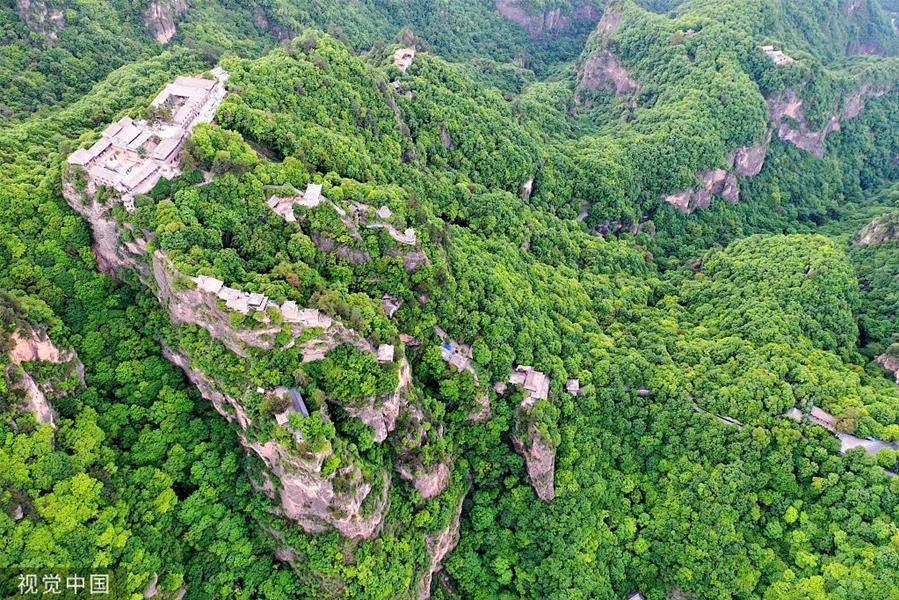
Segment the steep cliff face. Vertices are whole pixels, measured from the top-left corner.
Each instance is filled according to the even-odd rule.
[[[896,383],[899,384],[899,344],[893,344],[885,353],[878,357],[877,362],[879,364],[886,370],[894,375],[896,379]]]
[[[426,416],[419,407],[413,404],[408,404],[401,415],[402,435],[397,444],[400,449],[396,469],[403,479],[410,482],[425,499],[437,496],[444,491],[449,482],[451,474],[446,458],[436,462],[426,461],[422,449],[430,442],[437,442],[443,435],[442,426],[429,423]]]
[[[418,584],[418,600],[425,600],[430,597],[430,590],[432,578],[442,567],[442,561],[455,547],[459,539],[460,519],[464,501],[467,491],[459,499],[451,521],[447,527],[435,534],[427,536],[426,543],[431,562],[427,571]]]
[[[11,377],[15,382],[13,386],[24,392],[28,410],[34,414],[37,423],[54,425],[56,413],[47,397],[48,393],[57,396],[68,394],[64,380],[74,376],[83,386],[84,382],[84,368],[74,352],[66,349],[60,350],[42,330],[31,328],[14,332],[10,338],[11,348],[9,352],[9,369],[18,368],[17,376]],[[24,365],[32,362],[45,362],[68,365],[67,376],[38,383]],[[8,371],[7,376],[12,375]]]
[[[665,195],[661,199],[687,214],[709,206],[714,194],[734,203],[739,202],[740,192],[737,177],[754,177],[761,172],[766,158],[771,138],[775,135],[782,141],[788,142],[818,158],[823,158],[825,153],[825,139],[829,134],[840,130],[841,123],[859,117],[868,102],[890,92],[892,88],[865,83],[840,100],[841,109],[830,117],[824,127],[816,131],[809,123],[804,112],[804,101],[795,90],[787,90],[767,100],[769,111],[770,127],[765,140],[752,145],[738,148],[728,156],[726,169],[713,169],[700,175],[700,185],[698,189],[683,190]]]
[[[40,35],[50,42],[55,41],[58,37],[58,33],[65,25],[65,14],[61,8],[51,8],[49,0],[16,0],[16,9],[19,17],[31,30]]]
[[[608,90],[613,91],[616,97],[620,98],[633,94],[639,87],[638,83],[623,66],[618,58],[610,50],[606,49],[587,58],[581,76],[581,87],[585,90]]]
[[[740,192],[737,177],[750,177],[758,175],[761,171],[767,154],[767,144],[770,140],[770,134],[766,141],[738,148],[728,156],[726,169],[716,169],[705,172],[700,177],[701,183],[698,189],[684,190],[663,196],[663,200],[688,215],[698,209],[706,208],[710,205],[712,196],[717,195],[732,203],[738,203],[740,196]]]
[[[735,174],[723,169],[715,169],[702,174],[700,188],[695,190],[687,190],[667,195],[663,199],[682,212],[689,214],[697,209],[706,208],[710,205],[712,196],[716,195],[726,199],[730,202],[735,203],[739,200],[739,189]]]
[[[373,399],[370,404],[362,408],[350,407],[346,409],[349,414],[357,418],[372,429],[374,441],[380,443],[385,440],[390,432],[394,431],[400,411],[406,406],[408,388],[411,383],[411,370],[408,362],[404,357],[400,363],[398,384],[395,392],[385,399]]]
[[[542,34],[567,30],[574,23],[580,22],[589,23],[595,21],[599,14],[596,7],[586,2],[581,4],[571,12],[564,12],[561,6],[534,13],[528,11],[520,0],[495,0],[495,7],[503,17],[526,29],[533,38]]]
[[[120,268],[136,270],[142,276],[147,276],[148,272],[141,258],[147,253],[143,241],[132,243],[120,243],[119,238],[124,229],[122,225],[108,216],[109,206],[96,203],[83,193],[77,191],[65,176],[63,182],[63,195],[70,207],[90,224],[93,236],[92,250],[99,270],[116,278]]]
[[[788,90],[774,97],[768,99],[769,117],[779,139],[789,142],[819,158],[823,158],[825,150],[824,141],[828,134],[840,130],[842,122],[856,118],[863,110],[868,101],[884,95],[892,89],[887,86],[877,86],[865,82],[859,88],[842,98],[842,109],[830,117],[824,127],[816,131],[809,124],[804,111],[804,101],[795,90]]]
[[[277,493],[283,514],[311,532],[321,532],[332,526],[346,537],[369,538],[376,535],[387,511],[390,474],[381,468],[371,477],[364,476],[353,455],[344,449],[338,457],[342,466],[334,471],[324,469],[325,461],[335,455],[332,449],[313,453],[300,443],[287,447],[275,440],[258,440],[252,422],[240,400],[223,391],[212,378],[192,366],[188,355],[178,348],[164,348],[165,357],[184,371],[189,379],[220,414],[240,428],[242,444],[260,458],[280,485]],[[69,204],[90,223],[94,234],[94,252],[100,266],[115,276],[122,269],[132,269],[147,287],[153,290],[175,324],[192,324],[202,327],[234,353],[244,355],[247,346],[265,349],[274,349],[274,336],[286,328],[292,332],[292,342],[312,328],[317,335],[306,342],[322,353],[345,342],[362,351],[375,352],[372,344],[338,321],[317,312],[313,323],[297,322],[276,325],[271,315],[261,314],[254,328],[234,326],[229,319],[230,312],[219,304],[216,296],[179,272],[171,260],[160,251],[148,252],[149,244],[143,233],[116,221],[107,214],[109,207],[85,200],[67,181],[64,185],[64,195]],[[403,360],[398,388],[387,399],[373,399],[370,408],[360,414],[382,441],[393,428],[412,378],[408,364]],[[122,243],[125,230],[134,241]],[[327,421],[329,416],[323,411],[322,418]]]
[[[856,244],[865,246],[883,244],[894,240],[899,239],[899,212],[878,217],[861,229],[855,240]]]
[[[177,25],[181,18],[188,10],[187,0],[153,0],[146,8],[144,12],[144,24],[146,32],[161,44],[167,44],[177,32]]]
[[[155,286],[157,298],[168,310],[174,324],[193,324],[204,328],[216,339],[220,341],[233,352],[239,355],[245,355],[244,345],[265,349],[274,348],[274,337],[281,331],[281,327],[269,322],[262,322],[253,328],[233,327],[229,321],[229,311],[219,306],[214,295],[201,290],[194,285],[192,281],[180,274],[168,258],[161,251],[156,251],[151,255],[152,279],[144,284]]]
[[[522,404],[517,411],[517,430],[512,437],[513,445],[516,451],[525,458],[528,475],[531,484],[540,500],[548,502],[555,498],[554,482],[554,471],[555,449],[550,441],[546,440],[536,425],[530,419],[530,408]]]
[[[366,479],[349,454],[340,456],[343,467],[332,473],[323,473],[323,467],[326,460],[333,455],[333,450],[329,449],[316,453],[295,448],[288,448],[275,440],[259,441],[253,440],[246,434],[252,426],[240,401],[222,392],[211,379],[202,372],[192,367],[186,353],[164,347],[165,357],[183,370],[189,379],[223,417],[239,424],[241,444],[261,459],[271,473],[280,483],[280,490],[276,492],[284,516],[296,521],[308,532],[319,533],[332,526],[344,536],[354,538],[373,538],[377,533],[388,509],[389,475],[383,471],[374,476],[374,480]]]
[[[608,7],[603,13],[593,36],[599,36],[598,46],[595,50],[589,53],[579,68],[578,100],[583,101],[583,92],[602,90],[613,91],[616,97],[621,98],[634,94],[639,88],[639,84],[622,64],[620,60],[613,52],[613,35],[622,18],[620,10],[616,7]]]

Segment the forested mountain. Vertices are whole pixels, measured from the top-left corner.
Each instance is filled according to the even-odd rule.
[[[495,0],[257,0],[238,3],[215,0],[21,0],[0,3],[0,414],[0,594],[25,598],[20,575],[109,573],[115,598],[587,598],[825,600],[899,597],[899,38],[892,20],[899,7],[874,0]]]

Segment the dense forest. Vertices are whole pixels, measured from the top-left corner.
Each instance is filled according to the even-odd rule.
[[[33,1],[0,3],[0,433],[0,596],[22,598],[21,574],[109,572],[115,598],[586,598],[825,600],[899,597],[899,61],[898,6],[889,0],[615,1],[539,0],[206,1]],[[209,76],[216,66],[229,74],[214,122],[194,125],[173,178],[162,178],[127,210],[114,188],[85,186],[87,173],[66,160],[121,117],[160,119],[150,100],[178,75]],[[210,282],[234,295],[264,297],[269,307],[242,311],[200,292]],[[545,376],[545,390],[530,385],[534,372]]]

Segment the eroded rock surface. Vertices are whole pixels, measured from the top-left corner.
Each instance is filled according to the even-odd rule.
[[[616,97],[621,98],[632,94],[638,90],[639,84],[630,74],[617,57],[608,48],[589,56],[584,65],[581,76],[581,85],[584,90],[608,90],[613,91]]]
[[[373,483],[365,479],[360,468],[352,462],[326,477],[321,473],[324,460],[330,456],[329,452],[300,456],[271,440],[264,443],[242,440],[242,444],[260,457],[272,473],[281,481],[280,499],[285,516],[299,523],[305,531],[312,533],[325,532],[331,525],[345,537],[371,539],[377,535],[388,508],[389,475],[385,472],[380,473],[380,493],[375,492]],[[363,511],[363,505],[371,493],[377,493],[367,511]]]
[[[419,493],[426,499],[434,497],[443,492],[449,482],[451,473],[449,467],[445,464],[441,463],[437,463],[427,467],[418,466],[414,467],[402,464],[398,467],[398,471],[403,479],[410,481]]]
[[[66,24],[64,11],[59,8],[50,8],[47,0],[16,0],[16,10],[19,17],[31,30],[40,35],[47,41],[52,42],[58,39],[58,33]]]
[[[451,521],[448,526],[436,534],[428,535],[426,539],[426,543],[431,562],[428,570],[419,582],[418,589],[418,600],[425,600],[430,597],[431,582],[434,574],[440,571],[442,567],[442,561],[455,547],[459,540],[460,519],[466,492],[459,499]]]
[[[529,12],[523,8],[519,0],[495,0],[495,7],[503,17],[526,29],[533,38],[545,33],[567,30],[573,22],[593,22],[598,16],[598,10],[590,4],[583,3],[570,13],[565,13],[561,7],[551,8],[535,14]]]
[[[56,364],[70,364],[71,371],[83,385],[84,381],[84,367],[75,353],[69,350],[60,350],[42,330],[32,328],[15,332],[11,336],[12,347],[9,352],[10,367],[20,367],[20,375],[13,386],[24,392],[27,402],[28,410],[34,414],[37,423],[55,426],[56,413],[46,394],[65,395],[66,391],[60,389],[59,381],[51,381],[39,384],[23,366],[24,363],[37,362],[48,362]]]
[[[313,455],[300,440],[289,448],[275,440],[259,440],[249,433],[254,426],[240,400],[226,392],[211,378],[191,364],[188,355],[180,349],[164,347],[164,356],[184,371],[189,379],[220,414],[239,427],[242,444],[260,458],[280,485],[274,494],[279,498],[283,514],[311,532],[321,532],[332,526],[346,537],[369,538],[376,536],[387,510],[390,475],[382,469],[370,479],[366,477],[348,450],[341,450],[339,469],[323,474],[323,464],[334,452],[330,449]],[[215,294],[180,273],[170,259],[159,250],[148,254],[148,243],[141,233],[108,217],[108,207],[85,201],[67,182],[63,192],[69,204],[91,224],[95,239],[94,252],[99,262],[113,274],[124,268],[133,270],[147,287],[153,290],[175,324],[192,324],[202,327],[237,355],[244,355],[246,345],[269,350],[274,347],[274,336],[286,326],[293,333],[291,343],[312,327],[318,335],[304,343],[304,361],[309,347],[320,356],[333,347],[347,342],[363,352],[375,352],[372,344],[336,319],[320,315],[308,323],[302,319],[277,326],[267,313],[259,313],[253,328],[231,325],[230,311],[220,305]],[[373,429],[383,428],[384,438],[393,427],[395,404],[402,404],[404,389],[412,380],[405,360],[397,390],[387,401],[387,406],[372,406]],[[127,227],[134,241],[120,242]]]
[[[404,357],[400,364],[397,389],[387,398],[373,403],[369,406],[360,409],[351,407],[346,408],[347,413],[359,419],[373,430],[373,437],[375,442],[380,443],[386,439],[389,433],[395,429],[397,418],[406,401],[407,388],[411,383],[411,370],[408,362]]]
[[[840,112],[831,116],[820,130],[813,129],[806,118],[803,99],[793,90],[788,90],[767,100],[771,125],[765,141],[738,148],[729,155],[727,168],[710,170],[700,175],[701,183],[698,189],[683,190],[664,195],[662,199],[684,213],[691,213],[698,209],[708,207],[712,196],[717,195],[731,202],[738,203],[740,195],[737,177],[753,177],[760,173],[764,165],[771,137],[776,134],[778,138],[814,155],[818,158],[823,158],[825,151],[825,139],[829,134],[840,130],[842,122],[859,117],[868,101],[885,95],[891,88],[864,83],[857,89],[843,98]]]
[[[899,384],[899,345],[894,345],[883,354],[877,358],[877,363],[881,365],[886,370],[894,374],[896,379],[896,383]]]
[[[739,188],[735,174],[723,169],[716,169],[707,172],[702,175],[699,189],[678,192],[664,196],[664,200],[682,212],[689,214],[698,209],[706,208],[710,205],[712,196],[716,195],[736,204],[739,200]]]
[[[859,245],[876,245],[886,243],[894,240],[899,239],[899,213],[893,213],[875,219],[867,225],[861,229],[854,242]]]
[[[742,146],[735,151],[730,161],[733,167],[734,174],[738,176],[749,177],[756,176],[761,172],[767,153],[767,143],[758,143],[748,146]]]
[[[525,458],[528,475],[531,484],[540,500],[548,502],[555,498],[554,482],[554,471],[555,449],[551,442],[545,439],[535,423],[530,418],[530,407],[524,401],[517,411],[517,422],[516,431],[511,438],[516,451]]]
[[[204,398],[211,402],[218,413],[239,425],[241,444],[257,455],[280,483],[279,498],[284,515],[296,521],[308,532],[324,532],[330,525],[349,538],[371,538],[377,534],[388,508],[389,475],[385,472],[378,474],[380,492],[376,492],[373,482],[367,480],[349,455],[342,456],[343,467],[328,475],[321,473],[324,462],[333,452],[329,450],[315,453],[287,448],[274,440],[262,441],[251,440],[245,433],[252,425],[239,400],[221,391],[214,382],[201,371],[192,367],[186,354],[164,347],[164,356],[182,369]],[[376,493],[375,498],[367,499],[370,493]],[[368,507],[363,511],[363,505],[368,499]]]
[[[154,0],[147,5],[144,14],[144,25],[148,34],[154,38],[161,44],[167,44],[177,32],[177,25],[180,19],[188,10],[187,0]]]
[[[803,99],[793,90],[788,90],[768,100],[770,119],[780,140],[791,142],[797,147],[811,153],[821,159],[825,153],[824,140],[831,133],[840,130],[842,121],[856,118],[862,111],[867,101],[881,96],[889,92],[891,88],[875,86],[869,83],[864,83],[856,90],[843,98],[843,107],[839,114],[832,115],[822,129],[816,131],[809,124],[805,116]]]

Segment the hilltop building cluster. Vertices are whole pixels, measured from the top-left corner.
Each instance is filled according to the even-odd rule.
[[[191,278],[199,290],[212,294],[224,302],[228,309],[245,315],[253,311],[266,311],[269,307],[278,311],[285,322],[292,323],[297,323],[309,328],[316,327],[326,329],[332,325],[332,319],[318,310],[310,308],[299,308],[295,301],[286,301],[280,306],[272,301],[264,294],[247,292],[226,286],[222,280],[209,276],[202,275]]]
[[[784,53],[783,51],[775,49],[773,45],[766,45],[761,48],[764,53],[774,62],[775,66],[781,66],[794,63],[795,59]]]
[[[527,394],[522,402],[522,406],[528,407],[532,406],[539,400],[545,400],[548,398],[549,384],[550,382],[548,376],[544,373],[536,370],[531,366],[526,366],[518,365],[512,372],[509,377],[509,383],[515,385],[521,385]]]
[[[374,210],[374,218],[371,215],[373,208],[363,203],[350,203],[348,211],[322,195],[322,184],[309,183],[301,196],[284,197],[272,196],[267,201],[268,206],[277,214],[287,222],[296,222],[296,217],[294,213],[294,206],[298,205],[308,209],[313,209],[324,203],[329,204],[335,211],[343,223],[350,231],[354,238],[359,238],[357,227],[372,229],[381,228],[386,229],[388,233],[396,242],[404,245],[413,246],[417,245],[417,237],[414,228],[407,228],[401,232],[392,224],[387,221],[394,215],[387,205]]]
[[[211,71],[215,79],[179,76],[165,87],[151,103],[151,112],[155,117],[150,120],[136,120],[126,116],[106,127],[99,140],[90,147],[77,149],[67,159],[68,165],[83,168],[87,175],[87,193],[92,196],[99,187],[109,188],[120,196],[126,209],[130,211],[134,209],[134,196],[150,191],[162,177],[169,179],[181,174],[179,163],[184,143],[196,124],[211,122],[219,105],[226,94],[225,83],[229,74],[219,67]]]

